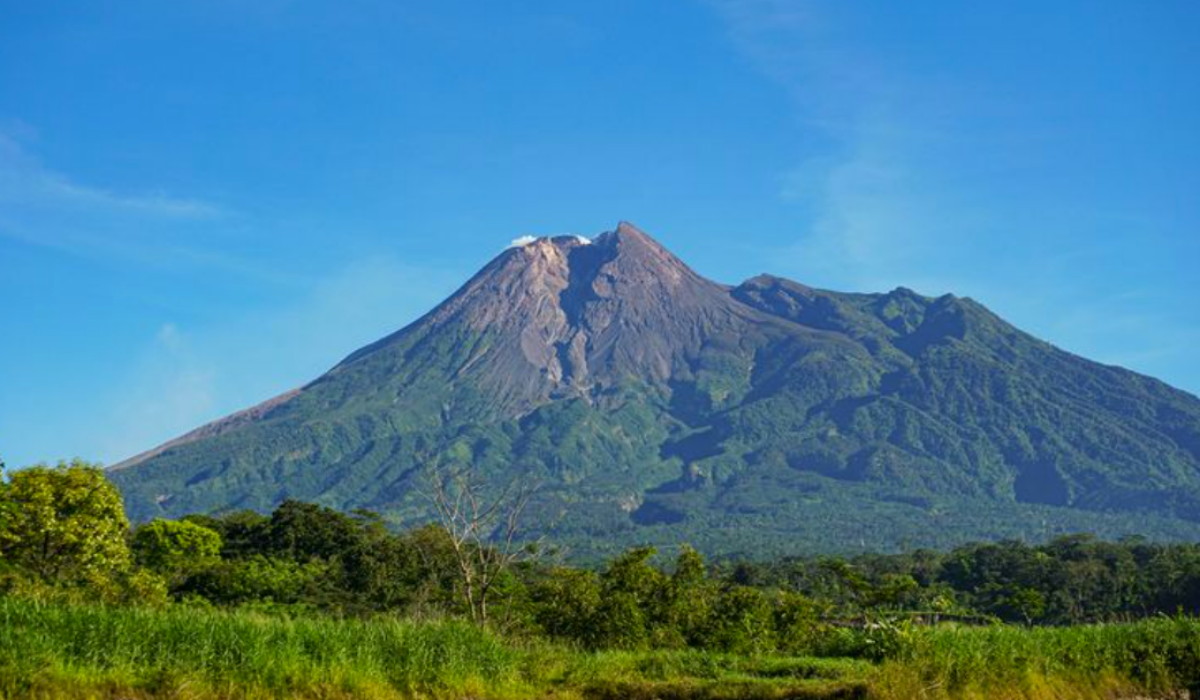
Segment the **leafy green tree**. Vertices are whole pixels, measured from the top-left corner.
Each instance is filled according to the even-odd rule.
[[[783,651],[796,654],[809,652],[812,639],[818,628],[823,611],[817,602],[802,594],[784,591],[780,594],[774,605],[774,626],[778,648]]]
[[[645,605],[652,601],[665,580],[663,573],[649,563],[649,559],[657,553],[654,547],[639,547],[627,551],[612,560],[601,576],[606,594],[611,593],[619,593],[630,594],[639,605]]]
[[[1023,586],[1010,587],[992,591],[986,591],[991,599],[987,610],[1006,620],[1023,622],[1027,624],[1031,624],[1045,616],[1046,604],[1045,596],[1038,590]]]
[[[674,571],[664,587],[664,600],[661,605],[662,617],[659,624],[678,639],[679,645],[695,645],[700,643],[716,591],[714,584],[708,580],[706,565],[702,556],[692,547],[685,545],[676,559]]]
[[[723,590],[714,603],[709,619],[708,632],[704,646],[740,654],[764,653],[774,647],[774,620],[771,605],[762,590],[746,586],[733,585]]]
[[[649,639],[648,621],[644,610],[636,596],[627,591],[618,591],[610,593],[605,593],[596,614],[593,633],[596,648],[639,649],[645,647]]]
[[[126,538],[129,527],[118,490],[107,480],[101,467],[77,459],[54,466],[39,465],[11,473],[2,495],[8,511],[0,535],[0,554],[14,565],[48,584],[76,584],[109,579],[114,573],[129,568],[130,554]]]
[[[217,517],[202,515],[187,515],[182,520],[200,525],[219,533],[223,541],[222,557],[233,559],[267,554],[270,550],[268,533],[271,523],[270,518],[250,510],[241,510],[227,513]]]
[[[253,556],[245,558],[225,561],[193,573],[179,586],[177,593],[186,596],[199,596],[214,603],[232,605],[253,603],[298,604],[326,598],[325,589],[332,583],[328,565],[319,561],[300,563],[286,559]]]
[[[220,533],[193,522],[156,519],[136,528],[133,533],[131,547],[135,563],[170,579],[176,578],[189,572],[215,563],[219,560],[222,544]]]
[[[363,528],[353,517],[323,506],[291,500],[286,500],[273,512],[265,532],[267,546],[273,554],[285,556],[295,561],[305,561],[315,559],[332,559],[351,548],[359,545],[364,538]]]
[[[457,574],[452,545],[446,532],[433,524],[399,535],[390,534],[376,517],[359,514],[363,529],[357,543],[338,555],[345,587],[363,607],[376,610],[392,610],[403,609],[415,614],[444,611],[454,600],[452,594]]]
[[[603,640],[598,633],[596,617],[601,606],[602,594],[599,580],[595,572],[565,567],[558,567],[551,570],[544,578],[533,585],[530,595],[534,605],[534,619],[544,632],[552,636],[571,640],[587,648],[598,648]]]
[[[8,485],[4,478],[4,472],[7,466],[1,457],[0,459],[0,533],[6,530],[8,518],[8,513],[11,506],[6,492]],[[3,546],[2,533],[0,535],[0,552],[3,552]],[[6,562],[0,561],[0,566]]]
[[[429,524],[403,534],[402,539],[406,545],[414,549],[419,557],[420,565],[410,582],[416,588],[412,607],[418,611],[446,610],[451,609],[461,612],[470,612],[464,607],[454,608],[461,605],[462,598],[457,589],[460,573],[457,554],[454,548],[450,534],[441,525]]]
[[[658,616],[655,604],[661,600],[660,592],[665,582],[665,576],[647,561],[657,552],[653,547],[641,547],[627,551],[611,561],[605,571],[601,574],[602,598],[597,614],[596,634],[599,646],[618,648],[639,648],[645,646],[650,636],[651,623]]]
[[[900,608],[911,602],[919,588],[917,581],[909,574],[888,573],[883,575],[880,581],[874,586],[870,592],[869,602],[872,607]]]

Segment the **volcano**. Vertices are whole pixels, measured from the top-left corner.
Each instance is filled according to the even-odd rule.
[[[127,460],[109,470],[133,519],[244,509],[267,510],[288,498],[377,511],[396,526],[415,525],[431,517],[422,485],[441,469],[467,470],[489,489],[518,482],[537,485],[524,527],[582,552],[600,554],[634,543],[691,543],[711,553],[750,555],[949,545],[971,539],[1013,537],[1036,540],[1072,531],[1200,538],[1200,399],[1147,376],[1086,360],[1021,332],[969,298],[924,296],[905,288],[874,294],[828,292],[765,274],[731,288],[702,277],[640,229],[625,222],[592,240],[568,236],[522,241],[496,257],[448,299],[408,327],[357,351],[313,382]]]

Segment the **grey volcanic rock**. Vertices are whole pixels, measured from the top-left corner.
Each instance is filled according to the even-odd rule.
[[[848,294],[819,290],[764,274],[733,288],[706,280],[636,227],[625,223],[589,242],[574,236],[544,238],[504,251],[437,308],[391,336],[359,350],[309,385],[195,431],[113,468],[133,518],[239,508],[266,509],[289,497],[345,508],[370,507],[397,524],[416,524],[429,516],[420,488],[434,469],[471,468],[497,488],[518,478],[541,484],[532,528],[592,551],[631,542],[690,540],[711,551],[791,551],[951,543],[975,536],[1040,537],[1071,528],[1111,534],[1145,531],[1170,537],[1200,537],[1200,400],[1147,377],[1081,359],[1021,332],[970,299],[924,296],[903,288],[884,294]]]
[[[587,243],[575,236],[544,238],[505,251],[429,315],[396,334],[354,353],[330,373],[350,371],[356,362],[451,324],[496,339],[453,370],[456,378],[468,377],[489,389],[507,413],[520,413],[553,397],[588,396],[629,379],[660,386],[687,374],[704,345],[715,337],[761,334],[763,326],[781,336],[787,333],[778,319],[735,301],[727,288],[701,277],[638,228],[625,223]]]

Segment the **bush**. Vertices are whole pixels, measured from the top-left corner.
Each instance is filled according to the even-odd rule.
[[[739,654],[761,654],[774,648],[775,639],[773,614],[769,600],[759,589],[743,586],[732,586],[720,592],[710,614],[703,646]]]
[[[288,560],[256,556],[245,559],[223,561],[190,574],[177,589],[179,596],[199,595],[215,603],[232,605],[259,602],[291,604],[300,602],[302,597],[315,595],[327,588],[330,582],[328,565],[322,562],[298,563]]]

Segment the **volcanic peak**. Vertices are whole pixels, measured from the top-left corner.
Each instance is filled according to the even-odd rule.
[[[1158,518],[1159,532],[1195,538],[1200,530],[1200,401],[1155,380],[1080,358],[1027,335],[967,298],[923,296],[902,288],[884,293],[839,293],[764,275],[730,288],[701,277],[635,226],[624,222],[589,243],[571,235],[531,240],[500,253],[446,301],[413,324],[355,354],[304,388],[207,426],[130,461],[113,473],[134,519],[234,508],[270,509],[286,497],[377,510],[398,523],[422,523],[430,514],[420,486],[436,468],[465,467],[498,488],[530,475],[545,486],[531,510],[538,527],[557,537],[620,543],[721,537],[737,552],[764,537],[795,545],[860,547],[865,532],[886,548],[1001,535],[1036,537],[1068,527],[1122,534]]]

